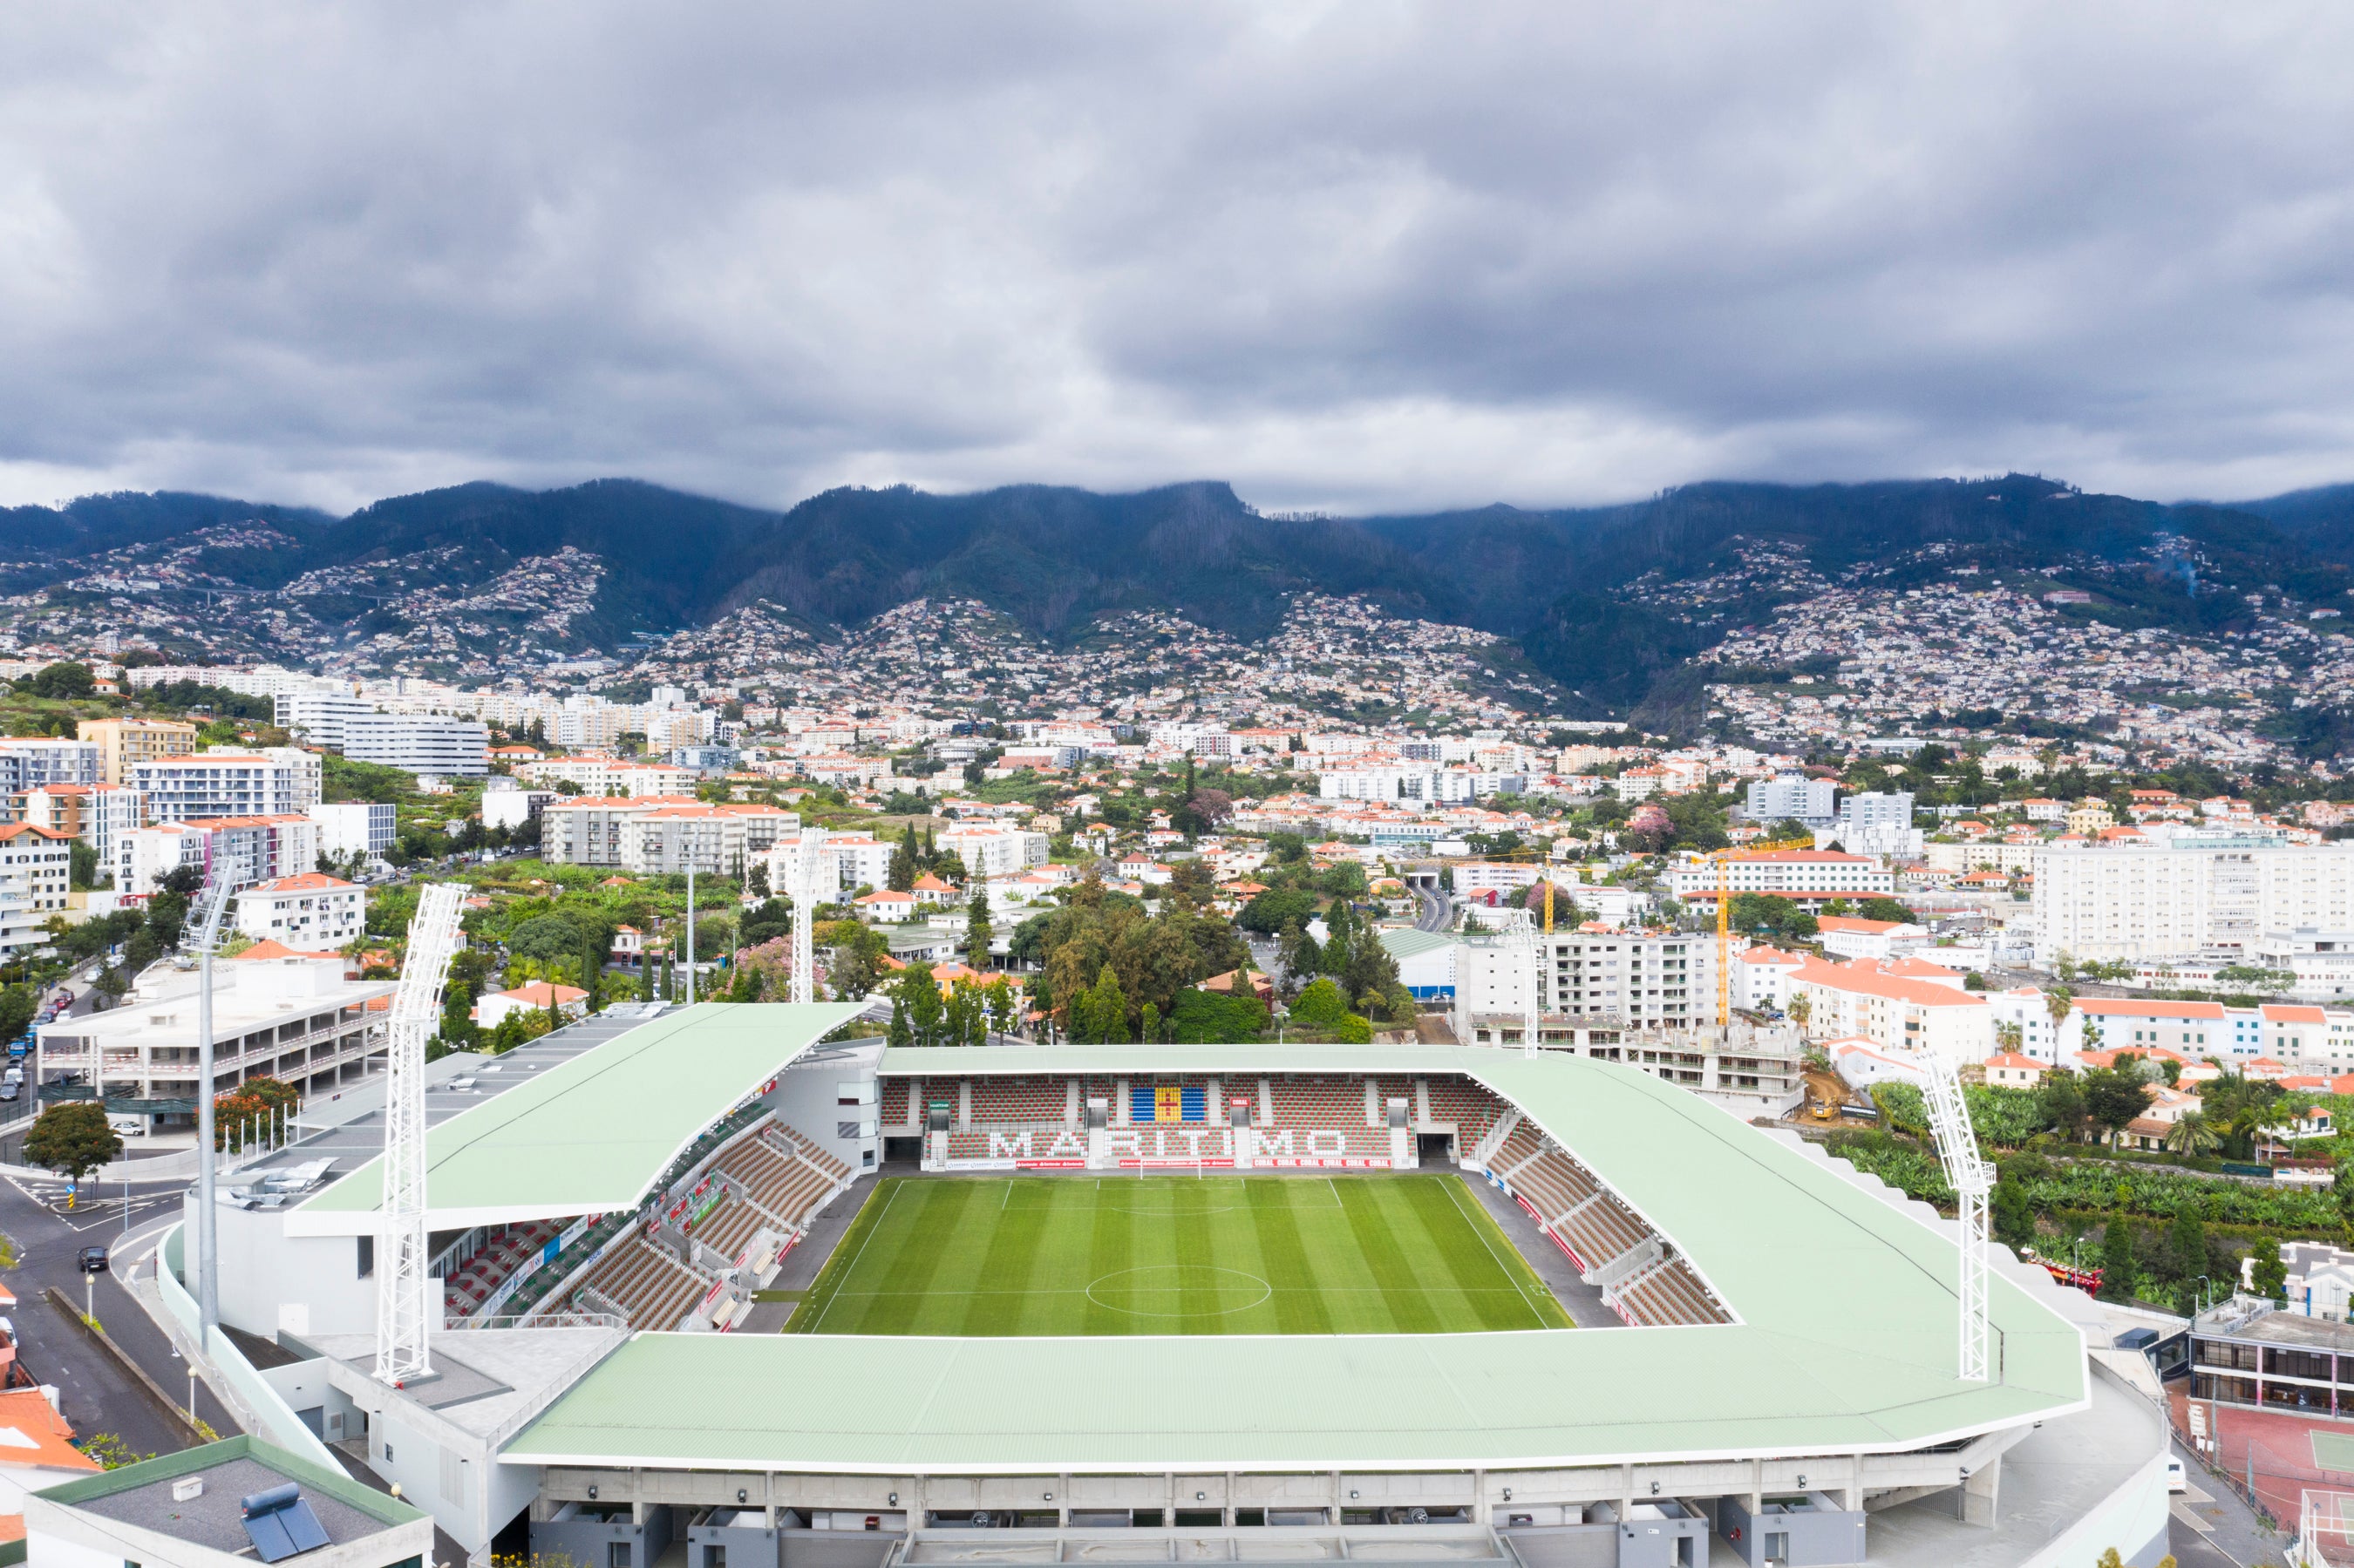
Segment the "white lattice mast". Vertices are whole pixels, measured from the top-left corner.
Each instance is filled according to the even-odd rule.
[[[199,1082],[197,1098],[198,1184],[196,1274],[200,1340],[218,1324],[216,1187],[216,1057],[213,1027],[212,964],[220,944],[220,926],[231,895],[231,877],[226,865],[216,862],[203,893],[201,928],[196,943],[199,958],[198,1017]]]
[[[1960,1231],[1958,1378],[1966,1383],[1989,1380],[1989,1340],[1988,1305],[1988,1193],[1992,1180],[1977,1145],[1956,1072],[1951,1063],[1931,1054],[1925,1058],[1926,1098],[1933,1131],[1947,1180],[1956,1193]]]
[[[810,824],[801,830],[791,862],[792,946],[790,1000],[797,1004],[814,1001],[814,911],[818,906],[827,830]]]
[[[379,1282],[376,1376],[395,1387],[431,1374],[428,1331],[440,1314],[428,1268],[425,1045],[438,1029],[447,969],[459,946],[463,888],[456,884],[423,885],[408,933],[402,976],[390,1010],[382,1206],[376,1271]]]
[[[1532,926],[1513,927],[1506,933],[1506,945],[1514,955],[1516,967],[1523,973],[1523,1054],[1531,1058],[1538,1054],[1542,1015],[1541,986],[1545,945]]]

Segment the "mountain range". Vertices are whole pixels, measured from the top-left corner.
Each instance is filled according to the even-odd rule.
[[[536,493],[483,482],[387,499],[341,518],[308,509],[177,493],[89,495],[61,507],[0,508],[0,590],[65,599],[120,590],[119,576],[172,557],[188,572],[134,579],[159,601],[227,588],[298,595],[310,623],[352,640],[399,620],[401,596],[425,589],[481,596],[524,565],[597,558],[578,611],[549,624],[569,650],[614,650],[765,601],[812,633],[829,636],[920,596],[978,599],[1056,642],[1081,638],[1099,615],[1164,609],[1238,638],[1264,638],[1280,622],[1286,595],[1303,590],[1366,597],[1394,613],[1476,627],[1517,641],[1532,664],[1574,692],[1591,715],[1659,706],[1688,660],[1799,591],[1787,574],[1746,569],[1761,548],[1827,579],[1869,576],[1884,587],[1933,579],[1959,567],[2041,576],[2094,596],[2079,614],[2211,636],[2249,621],[2246,594],[2265,591],[2302,604],[2342,603],[2354,579],[2354,484],[2233,503],[2156,503],[2014,473],[1992,481],[1928,480],[1804,486],[1716,482],[1683,485],[1641,502],[1599,508],[1482,510],[1350,518],[1257,513],[1222,482],[1190,482],[1120,495],[1033,484],[947,496],[904,487],[831,490],[779,513],[620,479]]]

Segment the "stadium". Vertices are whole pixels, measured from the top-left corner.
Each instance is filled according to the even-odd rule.
[[[1638,1069],[1559,1052],[1409,1045],[1102,1045],[913,1049],[838,1038],[855,1004],[617,1008],[497,1058],[451,1057],[429,1066],[426,1206],[441,1321],[429,1336],[431,1372],[393,1388],[376,1379],[376,1238],[383,1226],[382,1100],[363,1087],[307,1113],[302,1139],[224,1180],[216,1206],[220,1333],[206,1351],[258,1432],[398,1482],[462,1551],[603,1568],[863,1568],[884,1563],[1358,1560],[1439,1564],[2094,1563],[2105,1548],[2151,1565],[2167,1544],[2164,1419],[2087,1298],[1998,1250],[1988,1293],[1989,1376],[1958,1378],[1956,1228],[1790,1134],[1766,1130]],[[194,1322],[184,1225],[164,1244],[165,1305]]]

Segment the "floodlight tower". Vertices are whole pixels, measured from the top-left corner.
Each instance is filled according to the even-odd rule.
[[[801,829],[791,863],[792,878],[790,892],[793,904],[790,1000],[797,1004],[814,1001],[813,950],[814,911],[817,906],[827,831],[819,825],[806,825]]]
[[[216,861],[201,895],[204,901],[197,948],[199,954],[197,1142],[198,1177],[196,1277],[201,1342],[217,1323],[217,1218],[215,1209],[215,1059],[212,1005],[212,963],[218,947],[221,920],[230,898],[231,880],[225,865]]]
[[[1973,1134],[1956,1071],[1951,1063],[1926,1053],[1927,1102],[1933,1131],[1946,1177],[1956,1194],[1960,1227],[1958,1378],[1965,1382],[1988,1382],[1989,1339],[1988,1305],[1988,1193],[1992,1181]]]
[[[1532,926],[1516,926],[1506,933],[1506,941],[1524,976],[1523,1002],[1523,1055],[1533,1058],[1538,1054],[1542,1012],[1541,989],[1546,944]]]
[[[428,1267],[425,1044],[438,1026],[447,968],[459,947],[463,888],[455,883],[424,885],[409,927],[402,977],[393,1000],[389,1027],[379,1256],[376,1259],[379,1287],[376,1377],[395,1388],[431,1375],[428,1331],[436,1317]]]

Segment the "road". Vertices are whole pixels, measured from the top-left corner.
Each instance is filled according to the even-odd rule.
[[[2205,1471],[2200,1460],[2175,1442],[2170,1452],[2184,1463],[2190,1491],[2172,1499],[2169,1548],[2180,1568],[2278,1568],[2294,1539],[2296,1521],[2289,1521],[2286,1536],[2265,1531],[2245,1502]]]
[[[175,1452],[187,1446],[185,1431],[158,1410],[151,1395],[69,1316],[46,1299],[45,1287],[55,1286],[78,1306],[86,1298],[76,1256],[86,1245],[116,1245],[124,1229],[126,1209],[119,1190],[99,1198],[86,1192],[72,1212],[65,1211],[63,1182],[0,1178],[0,1229],[16,1244],[19,1263],[4,1277],[19,1299],[14,1317],[21,1359],[36,1380],[58,1386],[64,1414],[79,1436],[112,1432],[140,1455]],[[186,1367],[164,1334],[111,1272],[94,1281],[95,1315],[112,1337],[169,1395],[185,1400],[188,1384]],[[127,1215],[133,1234],[149,1236],[178,1215],[185,1181],[133,1187]],[[211,1393],[198,1384],[197,1414],[225,1437],[241,1429]]]
[[[1452,922],[1451,898],[1444,891],[1416,883],[1415,889],[1421,905],[1416,922],[1416,928],[1426,932],[1444,933],[1449,929]]]

